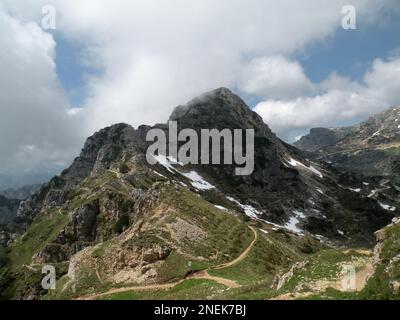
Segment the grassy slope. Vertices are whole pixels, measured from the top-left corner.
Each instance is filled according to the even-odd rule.
[[[50,242],[55,239],[59,231],[65,226],[68,221],[68,215],[64,212],[57,210],[53,210],[38,217],[29,227],[23,236],[18,237],[14,245],[9,248],[7,254],[7,264],[1,269],[0,276],[0,282],[1,296],[4,298],[11,298],[18,295],[18,292],[24,288],[31,288],[28,290],[40,290],[40,285],[42,276],[40,268],[34,267],[28,267],[31,263],[32,257],[46,246]],[[65,272],[65,264],[56,264],[59,271]]]
[[[200,270],[235,259],[253,240],[253,234],[244,221],[234,215],[220,210],[198,196],[182,188],[177,188],[168,184],[156,184],[155,188],[161,193],[160,200],[154,206],[154,210],[145,214],[134,227],[140,224],[142,227],[134,232],[129,239],[121,238],[97,246],[92,251],[90,259],[94,258],[100,274],[109,254],[119,248],[137,246],[146,248],[155,245],[167,245],[173,248],[172,252],[160,267],[159,272],[161,282],[168,282],[183,278],[191,271]],[[111,283],[100,283],[93,274],[88,274],[85,270],[86,276],[79,277],[86,282],[75,285],[76,292],[60,292],[51,294],[51,298],[60,297],[74,297],[98,291],[103,291],[115,285]],[[184,222],[206,231],[206,237],[200,241],[195,241],[183,238],[177,239],[170,234],[167,227],[177,221]]]
[[[292,235],[282,231],[274,232],[264,225],[258,223],[257,227],[267,230],[269,234],[259,231],[259,239],[246,258],[238,264],[225,269],[212,269],[212,267],[233,260],[249,245],[253,238],[252,232],[239,215],[216,209],[213,205],[187,190],[169,186],[162,190],[161,204],[171,209],[156,217],[151,213],[142,222],[148,222],[152,227],[135,234],[129,241],[130,244],[147,246],[155,243],[175,245],[180,248],[181,252],[174,250],[160,269],[162,280],[167,282],[182,278],[190,271],[211,268],[210,274],[233,280],[240,284],[241,288],[229,289],[210,280],[187,280],[170,290],[156,290],[115,294],[106,299],[174,299],[199,298],[263,299],[276,295],[272,287],[276,275],[288,270],[293,263],[303,259],[310,253],[317,251],[322,248],[308,239]],[[53,240],[68,221],[68,214],[80,206],[101,197],[103,192],[112,190],[123,197],[130,192],[119,183],[115,173],[107,171],[102,175],[88,178],[77,188],[71,192],[68,208],[64,211],[54,210],[41,215],[16,242],[12,247],[8,255],[2,254],[3,260],[7,260],[16,280],[6,293],[7,297],[13,296],[18,289],[20,282],[39,282],[41,274],[37,271],[29,271],[23,266],[30,264],[32,256]],[[398,226],[388,231],[389,237],[382,250],[382,263],[363,291],[359,294],[343,293],[330,289],[323,293],[309,296],[310,299],[393,298],[389,286],[389,277],[398,281],[400,277],[398,262],[388,276],[385,268],[390,260],[400,252],[399,241],[400,230]],[[333,250],[324,250],[313,255],[310,259],[312,267],[297,274],[280,292],[290,292],[301,280],[333,279],[339,270],[338,264],[353,259],[357,254],[345,254],[341,251]],[[59,290],[69,280],[65,276],[58,281],[58,291],[50,293],[47,298],[65,299],[83,295],[90,292],[103,292],[116,285],[111,283],[100,283],[94,271],[88,267],[82,267],[81,278],[77,292]],[[165,225],[177,222],[178,218],[207,231],[207,238],[198,243],[188,240],[178,241],[165,232]],[[120,241],[111,240],[97,246],[93,250],[92,255],[100,265],[100,273],[102,256],[109,250],[121,245]],[[141,185],[149,187],[149,181],[137,180]],[[165,188],[164,184],[160,183],[159,188]]]
[[[18,237],[15,242],[7,251],[7,265],[3,266],[0,271],[0,288],[3,288],[1,294],[5,298],[14,298],[19,291],[29,287],[39,289],[41,280],[43,276],[38,266],[30,266],[34,255],[39,252],[48,244],[54,240],[69,221],[69,216],[74,210],[99,198],[102,192],[108,190],[105,187],[116,181],[116,177],[115,173],[106,171],[98,175],[87,178],[75,189],[71,191],[66,209],[61,209],[57,208],[41,212],[30,225],[24,234]],[[56,264],[56,268],[60,274],[66,273],[66,268],[65,264]],[[96,188],[96,186],[102,186],[102,188]]]
[[[276,275],[285,271],[296,261],[301,260],[307,256],[299,248],[303,247],[302,241],[309,241],[290,234],[284,235],[280,232],[276,233],[270,229],[268,235],[260,231],[258,239],[254,246],[244,259],[231,267],[223,269],[217,269],[209,268],[209,274],[236,281],[241,286],[238,288],[229,288],[209,280],[186,280],[172,289],[164,290],[130,291],[122,293],[115,293],[99,298],[108,300],[129,299],[222,299],[265,299],[273,296],[275,292],[272,287]],[[285,245],[281,243],[281,236],[288,240]],[[318,245],[315,243],[315,250],[319,249]],[[262,229],[268,229],[264,225]],[[294,243],[300,247],[293,246]]]
[[[274,231],[264,224],[259,223],[254,226],[268,231],[268,235],[258,230],[258,239],[254,246],[244,259],[231,267],[223,269],[213,269],[213,267],[236,259],[250,244],[254,240],[254,235],[245,219],[238,213],[221,210],[197,195],[182,188],[177,188],[168,184],[159,183],[155,186],[161,193],[157,199],[163,199],[155,204],[155,209],[136,223],[143,227],[134,233],[131,238],[123,241],[119,240],[110,245],[102,244],[93,249],[91,256],[96,258],[96,263],[102,275],[102,259],[110,252],[123,245],[148,247],[154,244],[167,244],[173,248],[180,248],[179,252],[174,249],[159,269],[160,281],[167,282],[176,281],[183,278],[191,271],[209,269],[209,274],[236,281],[241,288],[229,289],[214,282],[215,291],[210,293],[209,289],[202,289],[209,280],[186,280],[180,285],[161,294],[153,290],[125,293],[112,294],[108,299],[132,297],[130,298],[144,299],[157,295],[171,299],[175,297],[187,294],[186,286],[190,284],[196,298],[207,298],[210,294],[214,298],[223,298],[263,299],[271,295],[271,287],[277,274],[286,271],[293,263],[306,257],[305,248],[317,251],[321,246],[317,242],[282,231]],[[47,298],[68,298],[82,296],[96,292],[104,292],[114,287],[135,285],[135,283],[117,285],[110,283],[99,283],[94,274],[88,274],[88,267],[84,275],[85,284],[79,283],[75,286],[76,292],[59,291]],[[199,241],[193,241],[189,239],[176,239],[166,231],[170,225],[178,221],[184,221],[201,229],[207,231],[207,237]],[[61,279],[65,283],[67,279]]]

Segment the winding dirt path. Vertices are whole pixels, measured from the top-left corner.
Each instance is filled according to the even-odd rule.
[[[142,286],[124,287],[120,288],[116,288],[108,290],[107,292],[95,294],[84,297],[79,298],[76,300],[94,300],[101,297],[107,296],[112,294],[128,292],[135,291],[158,290],[165,290],[170,289],[183,282],[185,280],[179,280],[181,281],[171,283],[163,284],[158,284]]]
[[[220,277],[216,276],[210,275],[207,270],[203,270],[201,271],[200,271],[188,276],[186,279],[202,279],[211,280],[223,285],[224,285],[229,288],[236,288],[241,286],[235,282],[235,281]]]
[[[200,279],[211,280],[223,285],[229,288],[237,288],[241,286],[234,281],[229,279],[211,275],[208,273],[208,269],[189,274],[186,278],[175,282],[163,284],[158,284],[142,286],[134,286],[118,288],[111,289],[106,292],[102,293],[94,294],[83,297],[78,298],[78,300],[95,300],[95,299],[113,294],[134,291],[157,290],[166,290],[174,288],[177,285],[188,279]],[[255,243],[258,239],[258,233],[254,227],[248,226],[253,231],[254,235],[254,239],[246,249],[235,259],[231,262],[219,265],[211,269],[222,269],[227,268],[236,264],[243,260],[248,254],[253,247]]]
[[[254,235],[254,239],[247,248],[243,251],[241,255],[234,260],[228,263],[222,264],[213,268],[214,269],[222,269],[230,267],[238,263],[244,259],[248,254],[253,247],[255,243],[258,239],[258,234],[254,227],[248,227],[253,231]]]

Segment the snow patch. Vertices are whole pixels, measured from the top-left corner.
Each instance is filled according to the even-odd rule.
[[[303,231],[299,228],[296,225],[300,222],[298,218],[306,218],[305,214],[301,211],[295,210],[292,212],[297,216],[295,217],[291,217],[287,223],[283,226],[263,219],[261,219],[257,216],[262,215],[262,212],[259,211],[253,207],[249,205],[244,205],[234,198],[229,196],[225,197],[230,201],[236,204],[243,209],[247,216],[254,219],[262,221],[273,226],[272,230],[277,231],[275,230],[282,229],[286,229],[292,232],[299,234],[303,234]]]
[[[297,225],[300,221],[295,217],[291,217],[289,221],[286,223],[284,227],[289,230],[295,233],[303,234],[303,231],[297,227]]]
[[[378,189],[376,190],[372,190],[370,194],[366,197],[371,198],[379,191]]]
[[[386,210],[391,211],[395,211],[396,209],[396,207],[392,206],[379,202],[378,202],[381,207]]]
[[[224,211],[228,211],[228,209],[222,206],[218,205],[214,205],[216,208]]]
[[[192,186],[199,190],[206,190],[215,189],[215,186],[204,180],[197,172],[193,171],[192,171],[188,173],[181,172],[177,170],[180,174],[186,177],[191,180],[191,182]]]
[[[166,155],[158,154],[160,155],[153,155],[153,157],[158,163],[166,168],[169,172],[173,173],[177,170],[171,165],[175,163],[172,163],[170,162],[168,157],[164,156]]]
[[[309,167],[298,161],[292,158],[290,158],[290,160],[288,162],[291,166],[296,167],[301,167],[315,174],[321,178],[323,178],[323,177],[322,173],[312,166]]]
[[[293,212],[296,216],[297,217],[305,219],[306,217],[304,213],[300,211],[296,210],[293,211]]]
[[[256,219],[258,219],[258,216],[263,214],[259,211],[250,205],[244,205],[232,197],[227,196],[226,198],[230,201],[235,203],[244,210],[245,214],[250,217]]]
[[[165,176],[158,172],[154,170],[152,171],[159,176],[160,176],[164,178],[167,178]]]
[[[179,171],[179,170],[172,166],[174,165],[178,165],[183,166],[183,164],[172,157],[160,154],[160,155],[153,156],[157,161],[160,165],[164,166],[169,172],[174,173],[178,173],[183,176],[184,176],[189,179],[193,187],[199,190],[207,190],[214,189],[215,187],[207,181],[195,171],[191,171],[187,173]]]
[[[321,243],[325,243],[326,242],[325,238],[326,239],[324,236],[317,234],[313,236],[321,242]]]
[[[381,130],[380,130],[376,131],[376,132],[372,134],[372,137],[374,137],[380,134]]]

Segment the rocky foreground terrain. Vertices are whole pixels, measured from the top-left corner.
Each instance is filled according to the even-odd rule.
[[[5,299],[217,299],[367,298],[398,298],[400,277],[398,265],[400,251],[398,221],[394,217],[399,216],[397,190],[393,181],[387,182],[373,175],[366,176],[324,158],[324,154],[305,152],[285,143],[275,136],[261,118],[238,97],[227,89],[221,88],[194,99],[184,106],[177,107],[171,116],[180,128],[205,129],[255,129],[255,170],[250,176],[235,176],[233,165],[182,165],[174,159],[159,155],[157,165],[149,165],[145,154],[149,143],[144,140],[151,127],[145,125],[135,129],[126,124],[118,124],[101,130],[87,140],[81,153],[71,166],[19,205],[17,219],[2,230],[3,244],[0,250],[0,296]],[[57,274],[56,289],[48,291],[41,288],[41,267],[47,264],[55,266]],[[343,268],[346,264],[353,266],[357,277],[356,286],[350,290],[341,285],[344,279]],[[168,132],[168,124],[159,124],[154,127]],[[329,146],[338,143],[330,133]]]

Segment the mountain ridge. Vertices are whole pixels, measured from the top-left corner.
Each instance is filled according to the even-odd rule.
[[[400,190],[400,178],[399,174],[400,164],[400,107],[388,109],[371,117],[365,121],[352,127],[344,128],[335,128],[319,130],[312,129],[310,134],[304,137],[294,144],[296,146],[305,151],[312,152],[314,158],[331,164],[346,171],[359,175],[364,176],[367,182],[368,178],[379,180],[381,187],[377,187],[376,190],[381,189],[380,193],[398,201],[397,191]],[[327,134],[334,138],[328,143],[326,136]]]
[[[174,111],[170,119],[178,120],[178,128],[206,129],[239,128],[255,128],[255,170],[251,176],[238,177],[233,174],[233,167],[228,165],[214,166],[205,165],[187,166],[189,170],[195,168],[200,174],[208,178],[211,183],[237,197],[241,201],[251,200],[258,205],[255,209],[267,222],[284,223],[292,218],[297,219],[294,214],[286,209],[301,210],[307,207],[316,210],[310,203],[309,199],[325,197],[329,200],[331,196],[324,196],[324,187],[328,193],[332,188],[341,193],[348,193],[335,181],[337,172],[331,172],[328,165],[312,163],[298,151],[277,138],[259,116],[248,107],[241,99],[226,88],[220,88],[192,100],[186,105],[187,111],[178,117]],[[141,165],[148,166],[144,161],[144,155],[150,143],[145,141],[145,134],[152,128],[148,126],[140,126],[137,130],[126,124],[117,124],[101,130],[88,138],[80,155],[70,167],[54,178],[34,196],[22,203],[17,215],[20,220],[28,220],[35,215],[40,206],[50,209],[62,205],[66,200],[68,190],[78,185],[93,172],[108,170],[113,163],[121,160],[128,150],[136,155]],[[317,213],[310,216],[314,223],[320,220]],[[155,126],[167,130],[164,124]],[[342,206],[343,204],[334,202],[333,206]],[[308,193],[310,198],[305,199],[304,193]],[[393,217],[388,214],[387,223]],[[373,208],[379,211],[379,205]],[[320,170],[314,169],[319,166]],[[321,174],[326,171],[326,175]]]
[[[168,125],[140,126],[136,129],[126,124],[117,124],[103,129],[88,138],[80,154],[69,167],[20,205],[13,240],[7,247],[9,263],[3,275],[6,297],[39,298],[46,294],[36,281],[39,266],[50,263],[56,265],[61,277],[60,288],[55,295],[59,298],[81,296],[106,286],[131,283],[142,284],[167,283],[187,277],[193,271],[210,270],[216,276],[232,277],[236,266],[223,271],[214,270],[215,266],[232,261],[253,241],[250,225],[258,231],[258,240],[245,262],[238,263],[249,277],[242,280],[245,285],[264,279],[267,287],[273,285],[274,277],[308,255],[330,246],[374,246],[374,231],[387,225],[399,210],[390,203],[381,203],[364,195],[373,185],[360,192],[349,189],[363,181],[326,163],[309,159],[307,155],[277,138],[259,116],[246,105],[241,98],[225,88],[220,88],[190,101],[186,107],[177,107],[170,118],[178,122],[178,128],[207,129],[255,129],[255,171],[249,176],[234,176],[234,165],[182,165],[172,159],[160,157],[160,162],[154,166],[147,163],[145,153],[151,142],[146,141],[146,133],[154,127],[168,132]]]

